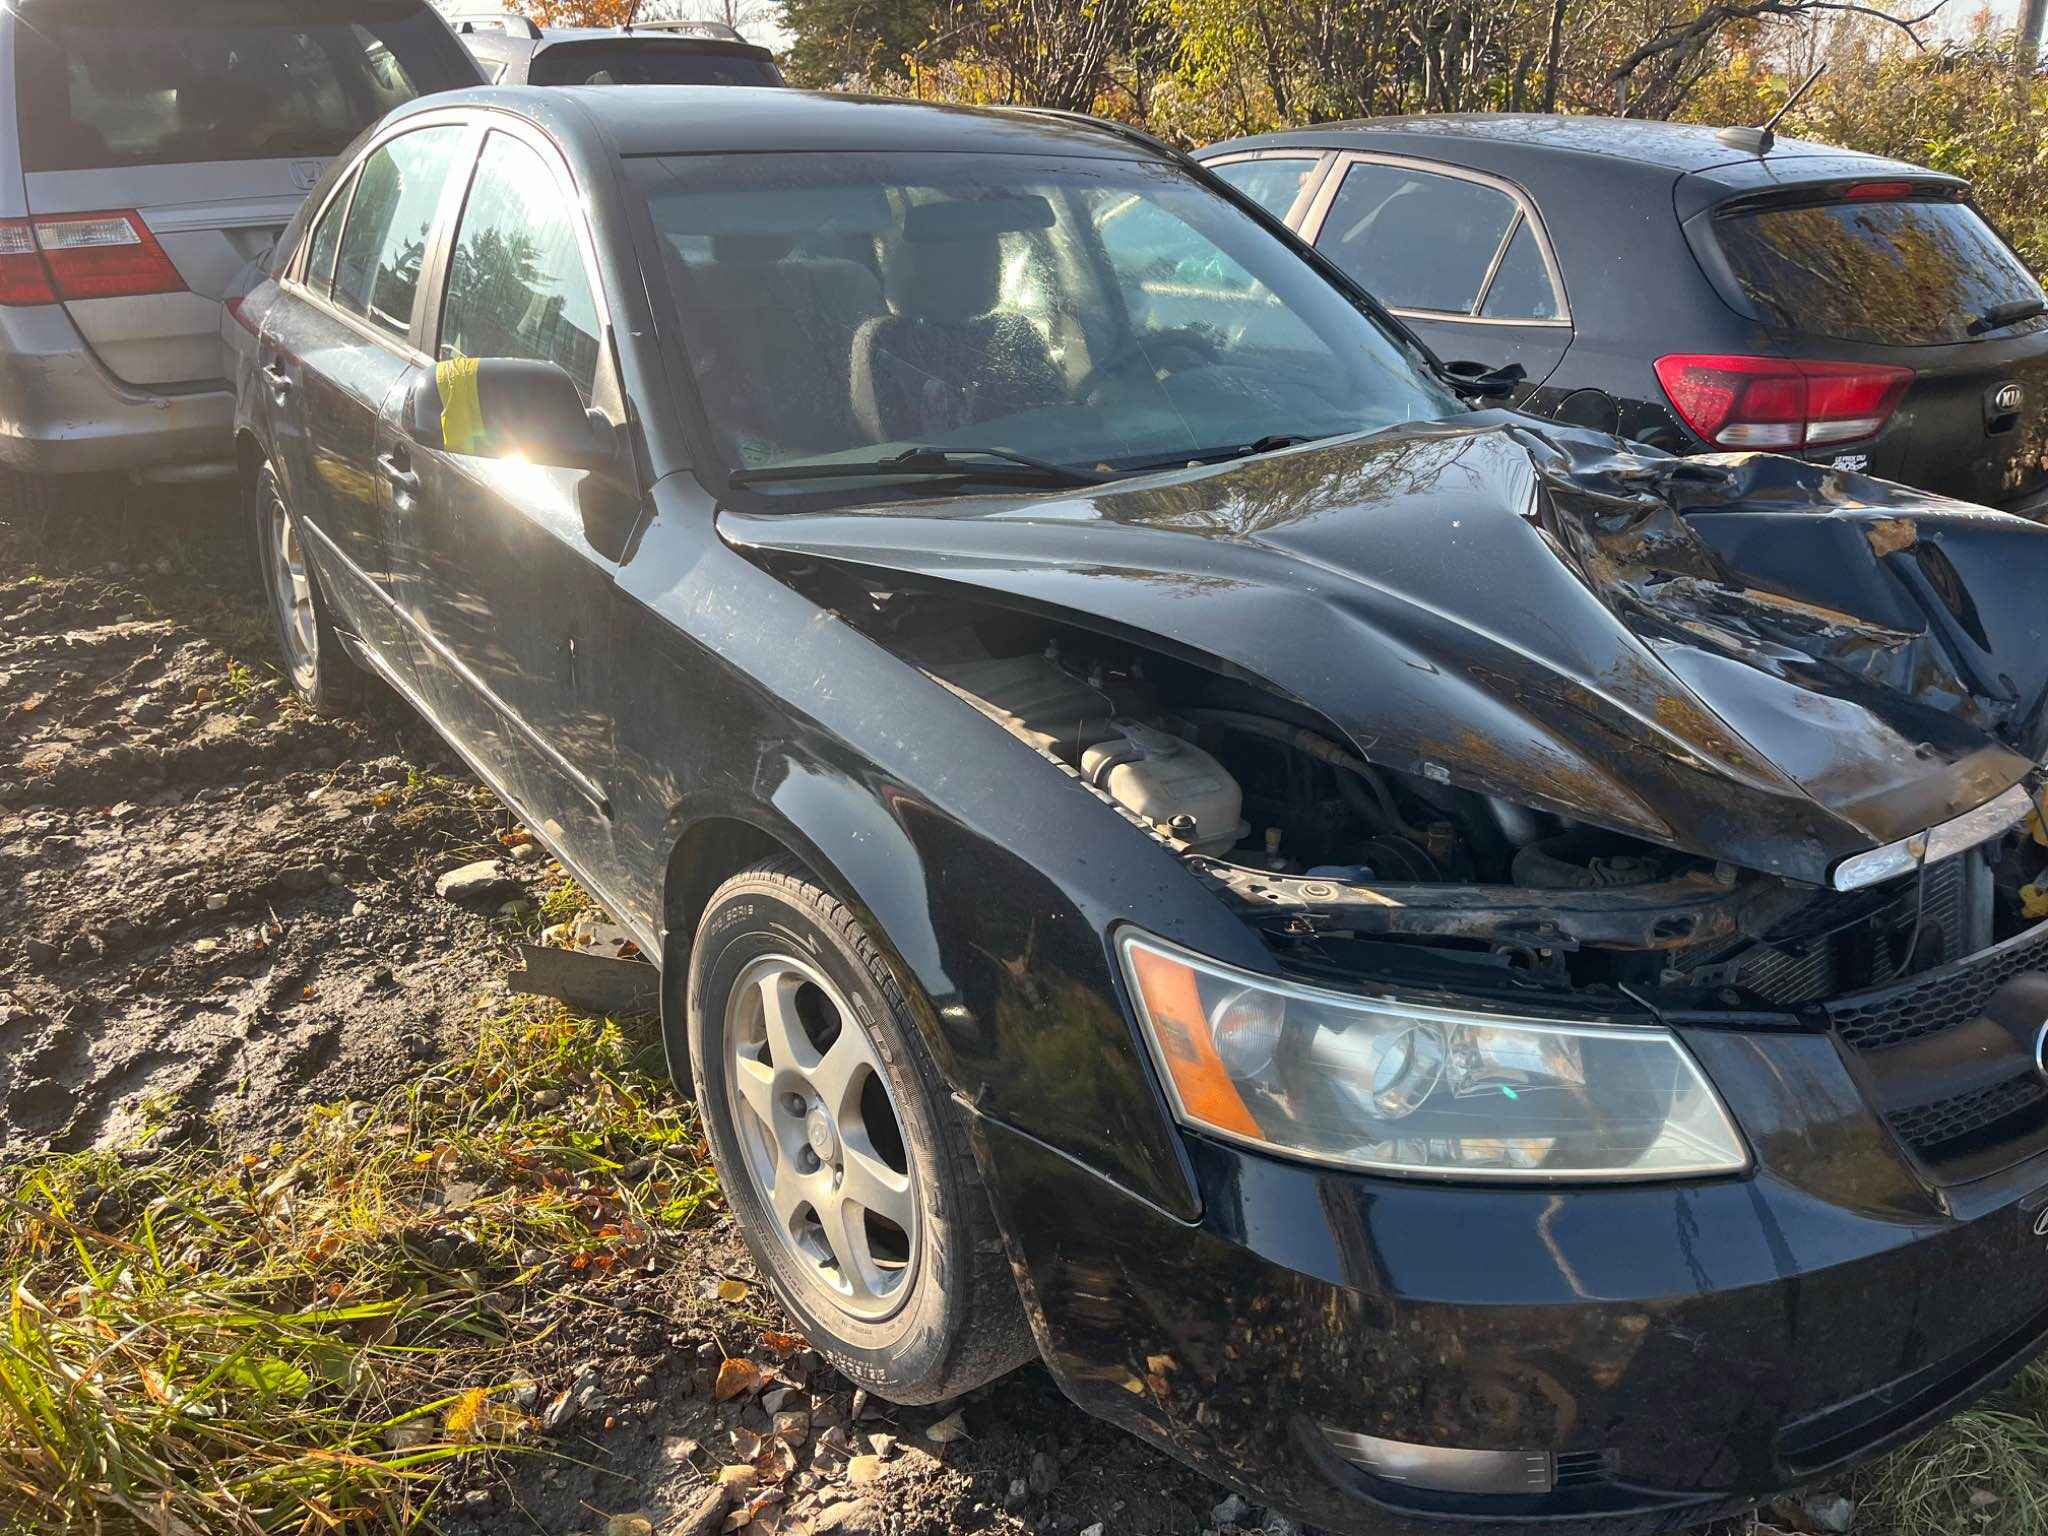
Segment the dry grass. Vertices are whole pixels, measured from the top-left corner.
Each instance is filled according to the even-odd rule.
[[[550,1292],[536,1279],[646,1261],[715,1194],[691,1111],[669,1094],[643,1044],[618,1028],[539,1005],[497,1010],[482,1019],[476,1049],[381,1100],[319,1109],[296,1138],[257,1154],[157,1147],[49,1158],[18,1169],[0,1192],[0,1266],[8,1291],[0,1348],[0,1530],[57,1533],[255,1533],[417,1530],[429,1514],[440,1473],[452,1459],[521,1441],[529,1425],[508,1398],[511,1346],[545,1331]]]

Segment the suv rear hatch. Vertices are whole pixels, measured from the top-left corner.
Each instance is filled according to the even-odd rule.
[[[673,84],[780,86],[786,83],[771,54],[753,45],[652,36],[627,36],[546,42],[536,53],[529,67],[528,83],[536,85]]]
[[[220,378],[219,302],[242,267],[268,250],[333,156],[391,108],[429,92],[481,83],[477,67],[431,10],[408,0],[23,0],[17,32],[15,90],[29,222],[55,294],[103,365],[127,383],[161,388],[212,384]]]
[[[2048,299],[2022,260],[1970,205],[1965,184],[1917,170],[1817,159],[1812,166],[1852,174],[1793,181],[1802,163],[1772,161],[1772,185],[1719,200],[1686,223],[1695,249],[1731,307],[1761,322],[1775,354],[1833,370],[1813,373],[1850,402],[1863,397],[1879,430],[1856,438],[1850,425],[1810,433],[1804,455],[1992,506],[2027,507],[2048,491]]]

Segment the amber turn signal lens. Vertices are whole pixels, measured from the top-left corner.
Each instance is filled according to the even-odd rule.
[[[1216,1128],[1259,1139],[1261,1130],[1233,1083],[1219,1056],[1202,1005],[1196,973],[1192,967],[1155,949],[1133,947],[1128,951],[1130,970],[1160,1059],[1172,1079],[1172,1087],[1184,1114]]]

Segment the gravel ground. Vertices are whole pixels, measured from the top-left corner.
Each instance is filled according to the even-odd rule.
[[[478,1003],[500,987],[525,917],[467,910],[435,897],[435,878],[470,859],[501,855],[514,821],[395,698],[345,723],[312,718],[287,701],[235,524],[220,496],[146,494],[146,505],[99,508],[48,528],[0,529],[0,892],[0,1160],[124,1141],[146,1126],[256,1147],[290,1131],[309,1104],[374,1096],[453,1045]],[[659,1272],[557,1277],[521,1348],[526,1407],[550,1426],[536,1448],[465,1462],[437,1519],[454,1532],[709,1533],[748,1509],[759,1530],[864,1536],[980,1531],[1190,1536],[1216,1527],[1223,1490],[1069,1406],[1040,1369],[1023,1370],[961,1402],[917,1411],[864,1400],[796,1343],[726,1217],[692,1232],[681,1264]],[[754,1485],[717,1482],[722,1467],[779,1459],[777,1422],[793,1468]],[[717,1373],[727,1358],[753,1362],[767,1379],[721,1401]],[[545,861],[506,862],[532,902],[545,894]],[[1246,1530],[1262,1522],[1240,1499],[1221,1511]]]

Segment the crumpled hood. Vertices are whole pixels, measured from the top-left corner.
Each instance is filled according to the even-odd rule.
[[[1776,456],[1678,459],[1498,411],[1059,497],[977,498],[818,514],[721,515],[721,531],[737,547],[825,560],[961,589],[1119,634],[1257,681],[1323,715],[1373,762],[1760,869],[1819,883],[1835,861],[1966,812],[2024,779],[2048,743],[2048,527]]]

